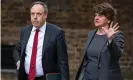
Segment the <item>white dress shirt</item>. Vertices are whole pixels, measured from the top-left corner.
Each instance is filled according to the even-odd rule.
[[[36,75],[34,76],[38,77],[44,75],[43,69],[42,66],[42,52],[44,39],[46,27],[46,21],[45,24],[41,27],[38,29],[40,30],[38,36],[38,44],[37,48],[36,63]],[[25,70],[26,74],[29,74],[30,64],[31,57],[32,53],[33,44],[35,32],[36,32],[36,28],[33,26],[29,39],[26,46],[26,49],[25,54],[26,52],[25,60],[25,64],[24,62],[25,66]]]

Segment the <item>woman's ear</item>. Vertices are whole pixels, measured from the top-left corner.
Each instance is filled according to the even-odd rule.
[[[109,24],[111,22],[110,19],[107,23]]]

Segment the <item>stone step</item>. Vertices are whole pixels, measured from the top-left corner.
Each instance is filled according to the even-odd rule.
[[[17,80],[17,73],[15,69],[2,69],[1,72],[1,80]]]

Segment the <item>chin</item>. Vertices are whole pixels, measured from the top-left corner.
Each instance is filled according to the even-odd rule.
[[[95,24],[95,27],[99,27],[99,25],[97,24]]]
[[[95,26],[96,28],[100,28],[102,26],[96,25]]]
[[[100,27],[102,25],[98,24],[95,24],[95,27]]]
[[[39,25],[32,24],[34,25],[32,26],[39,27]]]

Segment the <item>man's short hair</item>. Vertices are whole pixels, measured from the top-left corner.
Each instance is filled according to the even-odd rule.
[[[34,6],[34,5],[39,4],[43,6],[45,14],[46,13],[48,13],[48,9],[47,5],[43,2],[39,1],[36,1],[32,3],[30,9]]]

